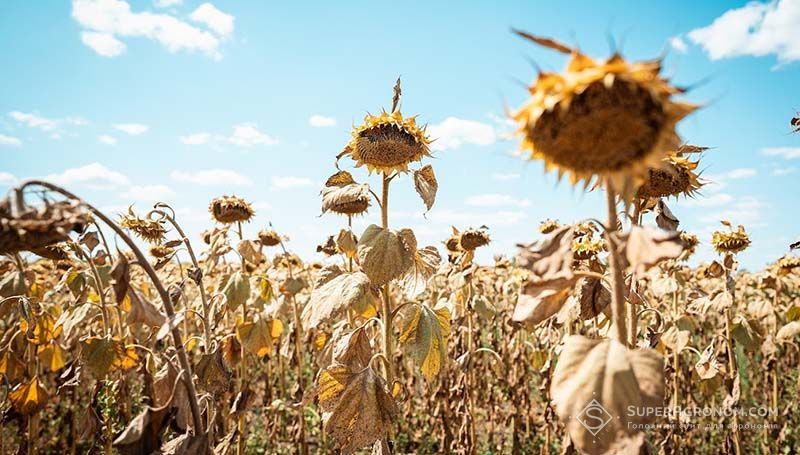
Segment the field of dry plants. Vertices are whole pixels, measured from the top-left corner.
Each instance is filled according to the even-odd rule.
[[[488,227],[459,226],[439,245],[419,245],[413,231],[395,225],[389,217],[393,184],[413,184],[427,210],[434,206],[438,188],[425,127],[399,110],[400,80],[394,87],[391,105],[355,126],[320,193],[323,216],[341,219],[341,230],[320,241],[325,263],[309,263],[292,253],[291,226],[279,232],[243,198],[223,195],[210,201],[208,229],[201,238],[187,238],[171,206],[159,202],[148,212],[104,213],[68,190],[44,181],[25,181],[0,202],[0,413],[0,454],[43,454],[405,454],[674,453],[783,454],[800,453],[800,414],[797,409],[800,320],[800,257],[787,253],[761,272],[737,270],[737,253],[752,247],[745,227],[724,219],[710,239],[679,230],[679,215],[667,207],[677,198],[692,197],[705,183],[696,170],[706,148],[679,137],[675,126],[698,106],[679,100],[685,92],[662,77],[660,60],[629,62],[618,54],[600,61],[556,41],[518,32],[523,38],[569,56],[562,73],[541,73],[529,88],[529,101],[509,115],[519,126],[517,138],[525,159],[538,160],[570,184],[606,195],[606,219],[545,220],[520,241],[518,254],[485,265],[474,262],[475,251],[492,242]],[[715,261],[692,268],[686,264],[699,242],[709,242],[719,254]],[[381,212],[381,223],[354,233],[351,221],[368,210]],[[262,224],[256,239],[242,236],[242,223]]]

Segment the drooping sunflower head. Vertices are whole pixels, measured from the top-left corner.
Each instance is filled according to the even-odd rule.
[[[453,233],[444,243],[448,253],[453,254],[458,253],[462,251],[460,244],[460,240],[461,234],[457,228],[453,227],[452,229]]]
[[[680,256],[681,259],[685,260],[695,253],[697,247],[700,243],[697,236],[685,231],[680,231],[680,239],[683,245],[684,249]]]
[[[160,259],[165,258],[173,254],[174,249],[160,244],[154,244],[150,246],[149,251],[150,255],[155,258]]]
[[[322,212],[333,211],[331,212],[350,216],[363,214],[367,211],[370,205],[370,187],[366,184],[359,184],[355,182],[351,174],[346,171],[340,171],[328,178],[325,187],[321,190],[322,202]]]
[[[574,238],[571,247],[573,254],[573,258],[577,260],[588,260],[593,258],[606,249],[605,242],[602,238],[598,239],[594,239],[590,236],[580,236]]]
[[[161,219],[151,219],[141,218],[136,215],[130,207],[128,213],[121,216],[119,223],[121,227],[130,230],[143,240],[152,243],[159,243],[163,241],[167,231]]]
[[[783,274],[786,274],[798,271],[800,271],[800,257],[792,255],[787,254],[778,260],[776,265]]]
[[[275,230],[269,229],[263,229],[258,232],[258,238],[261,244],[268,247],[279,245],[281,241],[281,237]]]
[[[751,242],[743,226],[740,224],[736,230],[731,229],[727,230],[713,232],[711,242],[715,250],[719,253],[729,253],[733,254],[741,252],[749,246]]]
[[[689,197],[693,196],[703,185],[695,171],[698,165],[698,161],[691,161],[687,154],[702,152],[708,148],[689,145],[684,145],[664,158],[662,168],[650,168],[645,182],[638,188],[637,197],[641,199],[650,198],[656,198],[685,195]]]
[[[255,212],[252,206],[245,200],[236,196],[223,196],[213,199],[209,205],[209,211],[214,219],[219,222],[225,224],[231,224],[241,222],[248,222],[254,216]]]
[[[69,235],[73,232],[82,233],[91,221],[91,215],[87,208],[82,202],[70,200],[55,202],[46,202],[42,207],[24,207],[21,212],[13,212],[10,199],[6,198],[0,201],[0,254],[11,254],[23,251],[32,251],[70,239]]]
[[[490,244],[490,238],[486,229],[482,228],[480,229],[468,229],[460,234],[459,243],[460,248],[465,251],[473,251],[478,248]]]
[[[559,228],[562,225],[556,220],[548,219],[541,222],[538,229],[540,233],[544,234],[548,234]]]
[[[545,170],[556,170],[560,175],[569,174],[572,185],[582,181],[587,185],[594,179],[599,183],[609,183],[622,195],[629,197],[646,178],[649,168],[663,168],[662,159],[679,146],[680,140],[675,130],[677,122],[697,108],[693,105],[674,101],[672,96],[683,92],[661,76],[661,60],[629,62],[617,54],[604,61],[596,61],[577,50],[551,40],[519,32],[522,36],[539,44],[572,55],[564,73],[540,73],[537,80],[529,87],[530,99],[512,117],[519,125],[519,132],[523,137],[521,148],[530,152],[530,159],[544,160]]]
[[[430,155],[429,145],[431,141],[426,132],[426,127],[417,127],[415,117],[403,117],[401,111],[397,110],[391,113],[383,112],[378,116],[367,114],[362,125],[354,127],[351,139],[344,151],[355,161],[357,167],[366,166],[370,172],[407,172],[409,164]]]

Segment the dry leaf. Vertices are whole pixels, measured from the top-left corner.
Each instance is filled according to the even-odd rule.
[[[438,183],[434,173],[433,168],[430,164],[423,166],[419,171],[414,171],[413,176],[415,188],[422,199],[427,209],[430,210],[435,201],[436,195],[438,188]]]
[[[592,319],[598,316],[611,302],[612,297],[609,289],[603,284],[602,280],[595,278],[583,278],[578,289],[579,291],[577,296],[579,302],[581,319],[586,320]]]
[[[520,249],[517,260],[519,266],[530,270],[539,280],[546,280],[564,278],[570,278],[572,274],[573,253],[572,249],[573,237],[573,227],[568,225],[557,229],[536,242],[526,245],[517,245]]]
[[[139,359],[138,355],[133,347],[126,347],[123,342],[116,338],[104,337],[90,337],[81,341],[81,356],[87,366],[99,377],[103,377],[111,371],[119,370],[124,371],[128,370],[134,367],[138,364]]]
[[[222,394],[230,389],[233,372],[226,366],[223,356],[221,347],[217,347],[215,351],[201,356],[200,360],[195,368],[195,372],[198,378],[198,384],[202,389],[214,394]]]
[[[347,229],[341,229],[336,239],[336,245],[338,250],[349,258],[356,258],[356,250],[358,241],[352,231]]]
[[[241,240],[237,246],[237,251],[244,260],[254,265],[258,265],[265,261],[264,255],[260,252],[260,244],[252,240]]]
[[[130,285],[130,264],[125,254],[118,253],[115,261],[110,270],[110,275],[113,281],[113,288],[116,298],[117,304],[121,303],[126,296]]]
[[[279,320],[273,320],[269,321],[262,318],[255,322],[248,322],[236,324],[236,337],[242,346],[246,351],[259,357],[263,357],[272,352],[273,338],[278,338],[282,332],[283,326]]]
[[[551,282],[541,284],[529,281],[523,285],[522,292],[519,297],[512,316],[512,320],[518,322],[524,322],[530,327],[537,325],[559,312],[566,302],[570,295],[571,287],[565,287],[563,281]]]
[[[377,286],[381,286],[404,274],[414,263],[414,250],[411,250],[397,233],[373,224],[366,229],[360,239],[357,248],[357,253],[360,265],[373,284]]]
[[[800,321],[796,320],[788,323],[779,329],[776,336],[776,340],[781,341],[788,341],[793,339],[800,335]]]
[[[414,257],[414,264],[406,273],[401,280],[400,285],[406,296],[410,299],[416,298],[421,292],[425,291],[428,281],[437,271],[441,263],[441,257],[438,250],[432,246],[427,246],[420,250],[416,250]]]
[[[226,299],[228,311],[234,311],[248,300],[250,295],[250,285],[249,280],[238,271],[231,274],[222,290],[222,292]]]
[[[445,306],[434,309],[423,303],[414,306],[414,312],[404,327],[399,341],[406,347],[410,354],[419,364],[424,377],[429,381],[439,372],[447,357],[447,341],[450,334],[451,313]]]
[[[676,216],[671,211],[663,200],[659,199],[655,209],[657,225],[662,229],[673,231],[677,230],[680,223]]]
[[[29,415],[36,412],[43,407],[49,396],[48,392],[39,382],[38,376],[34,376],[29,382],[16,385],[8,394],[8,398],[16,411],[23,415]]]
[[[366,274],[361,272],[341,273],[334,275],[335,271],[329,268],[325,275],[318,278],[317,285],[311,294],[310,300],[303,310],[301,317],[303,325],[306,329],[312,329],[327,321],[333,316],[344,310],[351,308],[359,313],[364,312],[368,306],[375,304],[376,298],[370,287],[370,281]],[[320,285],[320,280],[324,280]]]
[[[150,327],[163,327],[167,320],[166,315],[160,312],[156,306],[142,296],[135,290],[131,288],[128,292],[131,308],[127,316],[127,324],[133,324],[142,323]]]
[[[627,262],[629,271],[633,271],[641,277],[648,270],[664,260],[677,258],[683,250],[683,244],[677,231],[663,231],[637,226],[633,226],[627,234],[620,236],[621,243],[619,246]]]

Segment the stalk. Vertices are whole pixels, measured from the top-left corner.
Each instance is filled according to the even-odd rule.
[[[614,339],[627,346],[625,305],[624,296],[624,278],[622,273],[621,264],[616,242],[613,235],[618,225],[618,220],[616,208],[616,198],[613,186],[607,182],[606,189],[608,216],[608,223],[605,230],[606,239],[610,252],[609,251],[612,286],[612,319],[614,327],[612,334]]]
[[[394,350],[392,335],[393,331],[392,316],[391,318],[392,311],[390,297],[390,285],[388,283],[383,286],[382,299],[382,313],[384,318],[383,331],[383,352],[387,359],[388,359],[392,359]],[[381,209],[381,219],[383,228],[388,230],[388,211],[389,189],[391,178],[385,173],[383,173],[382,186]],[[386,378],[387,384],[392,384],[394,377],[394,367],[392,361],[390,360],[385,365]]]
[[[731,333],[732,319],[732,311],[736,304],[735,297],[735,284],[731,276],[731,271],[725,266],[726,291],[729,295],[731,300],[731,306],[725,310],[725,323],[726,339],[728,354],[728,360],[729,378],[734,382],[739,373],[738,371],[734,343]],[[740,444],[741,438],[738,426],[738,417],[737,413],[733,413],[732,420],[732,430],[734,450],[736,455],[741,455],[741,449]]]

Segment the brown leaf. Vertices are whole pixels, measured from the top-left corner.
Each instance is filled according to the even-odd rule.
[[[630,416],[629,408],[662,407],[664,398],[663,358],[653,350],[630,350],[616,340],[590,339],[582,336],[574,335],[566,338],[552,378],[551,393],[558,414],[565,423],[571,438],[577,448],[589,454],[605,454],[612,445],[627,437],[634,436],[638,431],[629,427],[633,424],[648,423],[651,417]],[[602,415],[602,421],[609,420],[601,432],[593,435],[581,421],[594,425],[594,414]],[[582,413],[586,413],[589,418],[581,418]],[[587,407],[591,407],[592,414],[588,414]]]
[[[655,209],[657,225],[662,229],[673,231],[677,230],[680,223],[676,216],[671,211],[663,200],[659,199]]]
[[[372,348],[364,327],[362,326],[343,336],[337,340],[332,352],[332,358],[334,363],[347,366],[352,371],[359,371],[364,368],[367,367],[372,357]]]
[[[349,258],[355,258],[358,240],[352,232],[351,230],[345,229],[341,229],[336,239],[336,245],[338,250]]]
[[[524,284],[512,316],[512,321],[525,322],[530,327],[537,325],[555,315],[564,305],[570,295],[571,287],[570,280],[561,280],[557,281],[552,281],[541,284],[536,282],[529,281]]]
[[[546,280],[571,277],[573,257],[572,245],[574,235],[572,226],[567,225],[557,229],[546,235],[542,239],[527,245],[517,245],[520,249],[517,259],[518,266],[528,269],[541,280]]]
[[[359,240],[357,251],[359,262],[363,270],[374,285],[381,286],[403,275],[414,263],[414,252],[396,232],[382,228],[373,224],[368,227]]]
[[[438,188],[438,183],[434,173],[433,168],[430,164],[423,166],[419,171],[414,171],[413,176],[415,188],[422,199],[427,209],[430,210],[435,201],[436,195]]]
[[[123,455],[129,455],[150,454],[158,450],[161,445],[161,438],[167,426],[168,420],[171,410],[169,406],[164,406],[156,409],[148,407],[133,419],[113,442],[113,446]]]
[[[627,234],[620,236],[621,243],[620,247],[627,262],[629,271],[633,271],[641,277],[648,270],[664,260],[677,258],[683,250],[683,244],[677,231],[663,231],[637,226],[633,226]]]
[[[110,270],[110,275],[113,280],[113,287],[117,304],[121,303],[127,294],[130,283],[130,265],[127,257],[120,252]]]
[[[233,372],[229,369],[225,363],[221,347],[217,347],[215,351],[207,354],[203,354],[195,368],[195,372],[198,378],[198,384],[200,388],[214,394],[222,394],[230,389]]]
[[[150,327],[163,327],[167,320],[166,315],[160,312],[154,304],[139,294],[136,290],[131,288],[128,292],[131,308],[127,316],[127,324],[133,324],[142,323]]]
[[[714,378],[717,374],[719,372],[720,366],[714,354],[715,353],[713,344],[711,344],[702,352],[698,361],[695,365],[695,370],[700,378],[706,380]]]
[[[406,273],[401,280],[400,285],[407,297],[414,298],[426,289],[428,281],[437,271],[441,263],[441,257],[437,248],[429,245],[420,250],[416,250],[414,257],[414,264]]]
[[[251,240],[241,240],[237,246],[237,251],[244,260],[254,265],[258,265],[265,261],[264,255],[260,252],[260,245],[258,242]]]
[[[49,398],[49,394],[45,388],[39,382],[38,376],[34,376],[29,382],[17,384],[8,394],[8,398],[16,411],[21,414],[26,416],[34,413],[41,409]]]
[[[347,272],[334,275],[335,270],[329,268],[325,276],[318,278],[317,285],[311,294],[310,300],[303,310],[301,317],[303,325],[306,329],[313,329],[340,312],[350,308],[359,313],[364,312],[368,306],[375,305],[377,300],[370,287],[370,281],[366,274],[359,272]],[[325,280],[320,284],[320,280]]]
[[[580,306],[580,312],[582,320],[588,320],[597,317],[611,302],[611,294],[609,289],[604,285],[600,279],[596,278],[583,278],[579,288],[578,299]]]
[[[535,36],[529,33],[520,30],[512,29],[513,32],[522,37],[542,46],[555,50],[562,53],[569,54],[575,50],[553,39]]]

